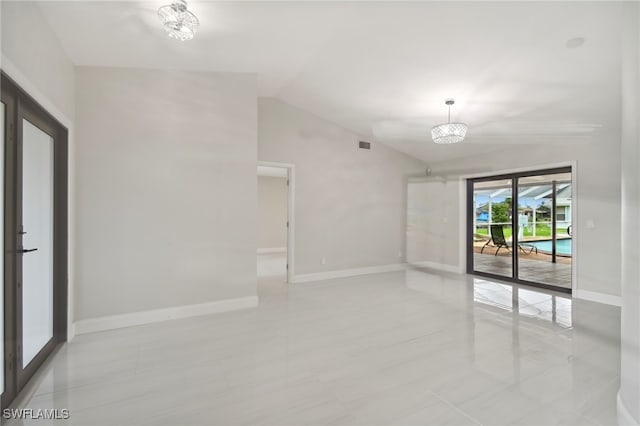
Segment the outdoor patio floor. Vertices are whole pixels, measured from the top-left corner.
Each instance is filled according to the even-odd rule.
[[[557,257],[557,263],[551,263],[551,255],[530,253],[532,254],[523,254],[519,256],[519,278],[523,280],[567,288],[571,288],[571,258],[563,257]],[[475,250],[474,257],[474,269],[477,271],[510,277],[512,276],[511,253],[501,249],[499,256],[495,256],[495,249],[486,249],[482,254]]]

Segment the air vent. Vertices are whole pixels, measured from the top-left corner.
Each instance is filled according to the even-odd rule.
[[[370,150],[371,148],[371,142],[359,141],[359,148],[362,149]]]

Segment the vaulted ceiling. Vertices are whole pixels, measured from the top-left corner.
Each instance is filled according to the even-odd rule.
[[[613,2],[232,2],[191,1],[188,6],[200,18],[201,26],[193,41],[181,42],[166,38],[155,13],[157,8],[170,0],[147,2],[53,1],[39,3],[41,10],[75,65],[159,68],[256,73],[260,96],[275,97],[334,122],[369,139],[383,143],[429,162],[503,149],[507,146],[601,143],[603,133],[620,127],[620,24],[625,4]],[[429,128],[447,119],[444,99],[451,96],[458,100],[452,111],[452,119],[469,123],[467,141],[457,146],[435,146],[431,141]],[[572,47],[577,37],[585,40],[581,46]]]

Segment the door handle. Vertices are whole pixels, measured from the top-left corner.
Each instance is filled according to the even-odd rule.
[[[22,249],[17,252],[21,253],[22,253],[22,254],[31,252],[39,250],[36,248],[32,248],[34,249]]]

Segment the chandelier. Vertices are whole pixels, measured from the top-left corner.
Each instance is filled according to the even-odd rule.
[[[449,144],[462,142],[464,140],[467,130],[467,125],[463,123],[450,121],[451,106],[455,103],[454,99],[448,99],[444,102],[449,108],[448,121],[447,123],[441,124],[433,127],[431,131],[433,142],[437,144]]]
[[[170,37],[183,41],[192,39],[199,25],[199,21],[193,13],[187,10],[187,5],[186,0],[175,0],[169,5],[162,6],[158,10],[158,16],[163,23],[163,27]]]

